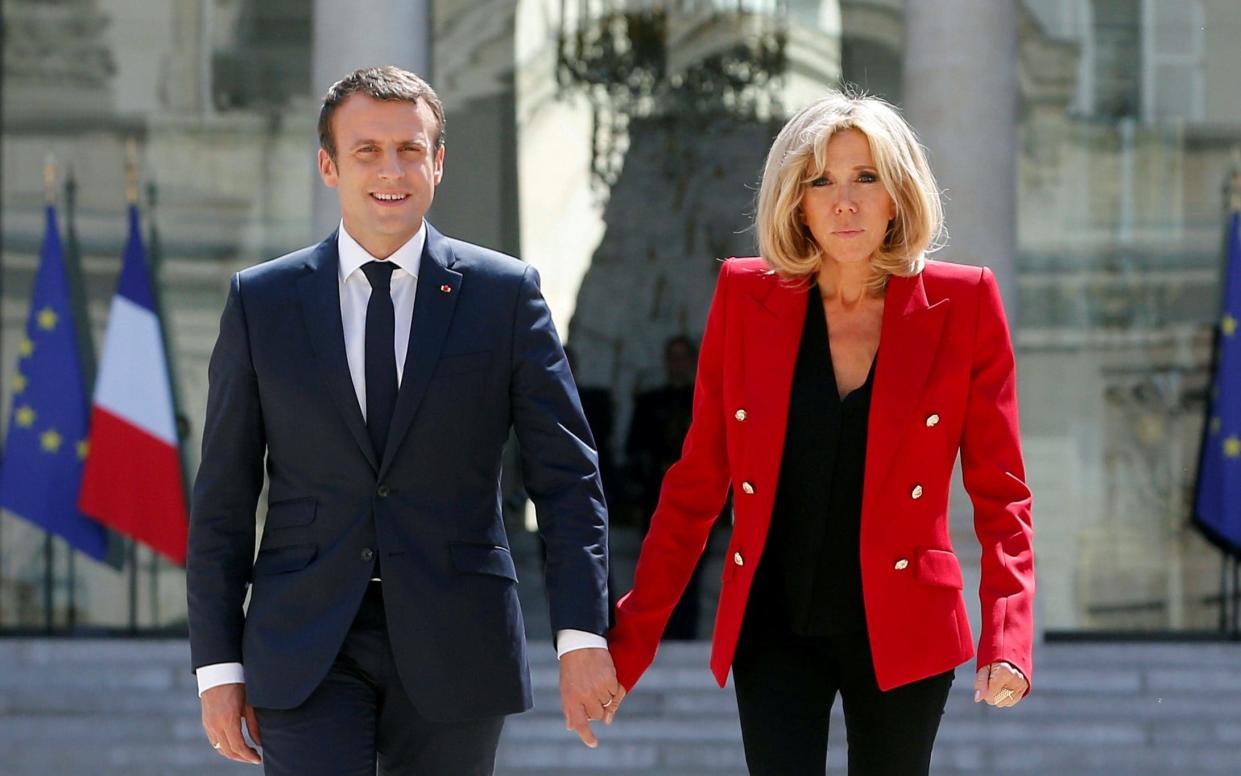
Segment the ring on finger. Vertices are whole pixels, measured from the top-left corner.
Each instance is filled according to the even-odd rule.
[[[1004,688],[996,695],[995,699],[996,703],[1001,703],[1006,701],[1013,697],[1015,692],[1010,688]]]
[[[222,749],[222,742],[218,741],[212,743],[212,745],[213,749],[217,750],[217,751]]]
[[[602,703],[601,705],[603,708],[607,708],[613,705],[615,698],[611,696],[606,703]]]

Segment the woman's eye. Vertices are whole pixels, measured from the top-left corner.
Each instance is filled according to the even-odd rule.
[[[829,184],[829,180],[825,177],[821,176],[812,180],[809,184],[813,187],[821,187]]]
[[[877,176],[873,173],[867,172],[859,174],[858,181],[868,183],[875,182],[878,180]]]

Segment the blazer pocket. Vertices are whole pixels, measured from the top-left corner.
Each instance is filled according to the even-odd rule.
[[[454,568],[460,573],[493,575],[517,582],[517,576],[514,563],[510,552],[507,548],[497,545],[460,542],[450,542],[449,547]]]
[[[963,589],[963,579],[961,567],[958,559],[953,552],[945,550],[929,548],[916,548],[916,578],[923,584],[960,590]]]
[[[280,574],[300,570],[306,567],[317,556],[317,545],[291,545],[262,550],[259,554],[253,566],[253,576],[260,576]]]
[[[269,504],[265,525],[265,529],[276,529],[308,525],[316,519],[317,501],[312,497],[305,497],[280,501]]]
[[[437,378],[452,375],[458,375],[482,370],[490,366],[492,359],[492,352],[488,350],[479,352],[455,355],[442,355],[437,362],[433,376]]]

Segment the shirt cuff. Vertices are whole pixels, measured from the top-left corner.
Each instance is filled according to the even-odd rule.
[[[214,687],[226,684],[245,684],[244,672],[242,663],[220,663],[199,667],[196,671],[199,692],[199,696]]]
[[[589,648],[607,648],[607,638],[594,633],[572,629],[562,629],[557,632],[557,653],[559,659],[569,652]]]

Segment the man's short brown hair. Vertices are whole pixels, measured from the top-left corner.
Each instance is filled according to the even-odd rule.
[[[438,130],[435,142],[435,149],[443,147],[445,140],[446,123],[442,103],[433,89],[421,78],[415,74],[395,66],[389,66],[362,68],[354,71],[332,85],[325,94],[318,122],[318,132],[321,146],[333,160],[336,156],[335,138],[332,123],[332,116],[341,103],[354,94],[363,94],[377,100],[416,103],[421,100],[430,108],[436,120]]]

